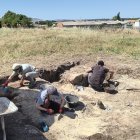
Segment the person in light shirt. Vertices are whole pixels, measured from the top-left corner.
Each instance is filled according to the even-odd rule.
[[[38,98],[36,102],[36,105],[37,109],[41,110],[39,111],[47,112],[49,114],[57,113],[61,113],[63,112],[64,102],[64,97],[59,93],[55,87],[51,85],[47,86],[45,85],[41,85],[40,88],[41,90]]]
[[[9,83],[13,78],[13,77],[17,75],[21,75],[20,87],[21,86],[25,85],[24,84],[24,80],[26,79],[30,81],[29,86],[29,88],[33,88],[35,84],[37,76],[38,78],[39,76],[39,71],[37,71],[37,69],[33,66],[29,64],[20,64],[16,63],[14,64],[13,64],[12,68],[13,72],[12,73],[9,77],[7,81],[2,85],[5,87],[7,87]]]

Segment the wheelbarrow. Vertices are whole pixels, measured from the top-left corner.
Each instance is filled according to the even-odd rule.
[[[1,122],[3,133],[3,140],[6,140],[6,134],[5,127],[4,116],[12,113],[16,112],[18,109],[13,102],[11,102],[8,98],[4,97],[0,97],[0,112]]]

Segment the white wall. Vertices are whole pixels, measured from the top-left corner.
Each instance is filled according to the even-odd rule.
[[[135,29],[136,28],[140,28],[140,21],[136,21],[134,24]]]

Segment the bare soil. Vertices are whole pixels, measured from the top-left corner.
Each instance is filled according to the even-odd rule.
[[[118,87],[118,93],[116,94],[100,93],[95,91],[90,87],[84,87],[84,91],[78,91],[75,86],[71,84],[64,79],[57,82],[51,83],[57,87],[60,92],[67,93],[71,93],[78,96],[80,101],[84,107],[76,110],[75,112],[77,115],[73,118],[71,112],[66,112],[60,120],[58,120],[59,114],[51,115],[43,114],[38,111],[35,106],[35,101],[39,93],[38,89],[29,89],[26,87],[19,88],[16,92],[21,93],[12,100],[20,109],[16,113],[6,116],[5,117],[6,131],[8,140],[43,140],[47,139],[52,140],[140,140],[140,95],[140,60],[133,60],[130,58],[121,57],[117,56],[78,56],[74,56],[66,59],[62,57],[58,61],[57,57],[41,58],[37,58],[40,60],[33,63],[37,66],[41,67],[50,68],[58,65],[63,63],[67,61],[80,60],[81,64],[65,72],[62,76],[63,79],[67,74],[72,73],[83,73],[99,60],[103,59],[107,67],[115,71],[114,79],[120,82],[120,84]],[[41,130],[39,124],[40,120],[44,120],[48,123],[49,131],[44,133]],[[97,105],[98,99],[105,105],[107,109],[103,110]],[[18,83],[19,82],[15,82],[10,84],[15,88]],[[0,127],[0,140],[2,140],[2,131]],[[33,60],[32,59],[27,61],[32,64]],[[40,64],[41,60],[45,63]],[[10,70],[6,73],[9,74]],[[40,79],[37,80],[40,81]]]

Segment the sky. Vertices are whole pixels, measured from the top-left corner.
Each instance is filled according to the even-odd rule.
[[[140,7],[140,0],[1,0],[0,5],[0,17],[1,17],[9,10],[16,13],[25,15],[32,18],[38,18],[44,20],[68,19],[95,19],[108,18],[110,19],[117,14],[119,11],[122,18],[135,18],[140,17],[140,11],[139,13]]]

